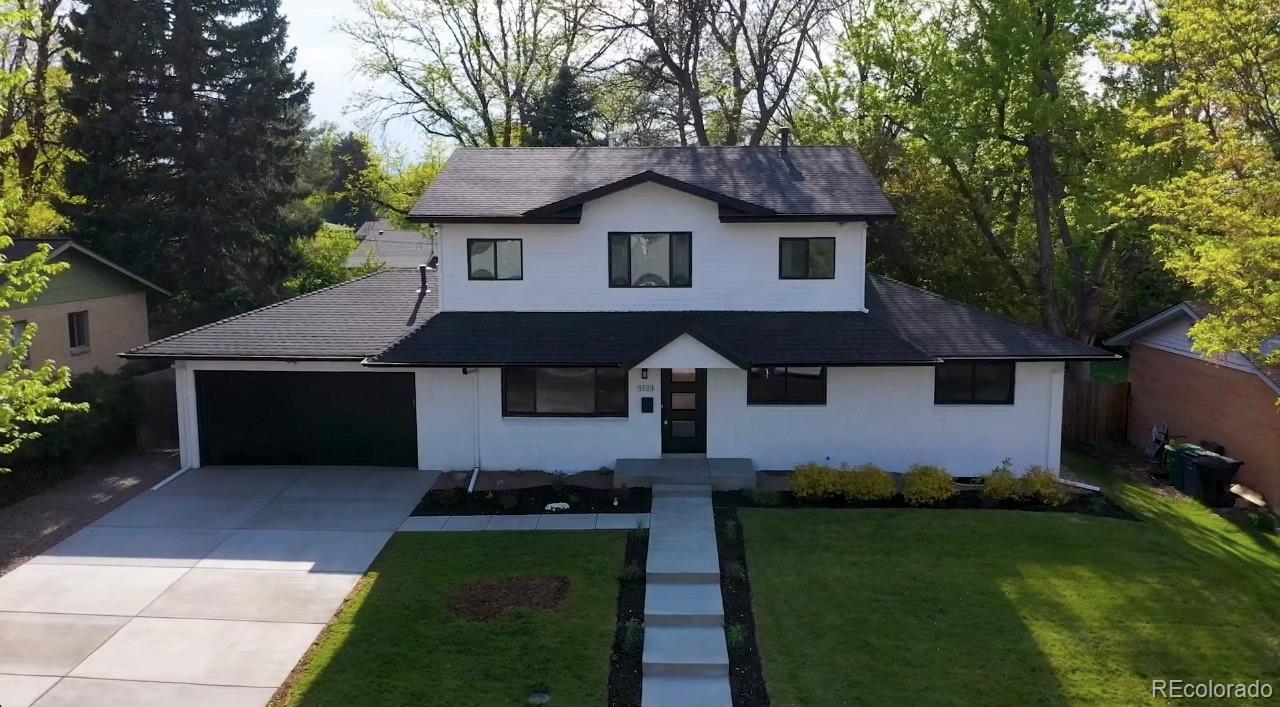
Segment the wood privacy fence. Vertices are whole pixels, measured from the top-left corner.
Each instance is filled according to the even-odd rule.
[[[1130,389],[1129,382],[1103,382],[1089,381],[1081,382],[1068,380],[1064,391],[1063,412],[1063,438],[1070,441],[1093,443],[1109,442],[1124,443],[1126,439]]]

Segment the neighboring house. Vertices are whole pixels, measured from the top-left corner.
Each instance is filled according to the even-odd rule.
[[[70,268],[51,278],[45,292],[32,302],[1,312],[15,321],[15,334],[31,324],[38,325],[38,332],[28,355],[32,363],[52,359],[79,375],[96,369],[114,373],[124,364],[118,354],[149,341],[147,296],[150,291],[168,297],[165,290],[69,239],[18,239],[2,254],[9,260],[24,259],[46,243],[52,248],[50,262],[66,262]]]
[[[1163,421],[1174,435],[1185,435],[1189,442],[1212,441],[1223,445],[1227,455],[1245,462],[1235,480],[1262,495],[1271,507],[1280,509],[1280,408],[1276,407],[1280,393],[1280,370],[1263,366],[1238,352],[1221,358],[1207,358],[1193,351],[1188,329],[1205,315],[1205,308],[1185,302],[1166,309],[1107,340],[1105,345],[1129,347],[1130,358],[1131,402],[1128,430],[1131,443],[1142,447],[1149,443],[1153,426]]]
[[[915,463],[941,464],[958,477],[985,473],[1009,457],[1017,467],[1059,467],[1064,361],[1115,357],[864,271],[867,221],[894,216],[893,209],[855,149],[834,147],[586,148],[458,149],[411,214],[439,228],[440,270],[388,270],[140,347],[127,355],[176,360],[183,464],[233,463],[382,464],[437,469],[541,469],[570,472],[677,454],[750,461],[758,469],[787,469],[804,462],[877,463],[898,472]]]
[[[388,220],[365,222],[356,232],[359,244],[346,263],[347,267],[360,267],[371,261],[390,268],[416,267],[421,264],[427,264],[435,254],[435,246],[431,235],[419,231],[394,229]]]

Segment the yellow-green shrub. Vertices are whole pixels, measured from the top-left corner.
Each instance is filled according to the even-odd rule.
[[[1021,478],[1022,494],[1025,498],[1043,503],[1049,506],[1056,507],[1066,504],[1070,499],[1070,493],[1059,484],[1056,476],[1046,468],[1039,466],[1031,466]]]
[[[876,501],[891,498],[896,492],[896,487],[892,476],[886,471],[873,464],[864,464],[849,471],[841,472],[841,495],[848,501]]]
[[[996,503],[1021,500],[1024,489],[1022,481],[1006,468],[998,468],[983,478],[982,495],[984,499]]]
[[[842,485],[842,473],[834,468],[814,463],[807,463],[797,467],[790,478],[790,488],[798,499],[806,501],[814,501],[826,499],[841,493]]]
[[[907,503],[914,506],[935,505],[942,503],[956,494],[956,490],[950,474],[940,467],[928,465],[913,465],[903,477],[903,494]]]

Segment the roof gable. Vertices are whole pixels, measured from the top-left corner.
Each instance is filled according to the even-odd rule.
[[[50,238],[48,239],[15,239],[12,245],[1,253],[8,259],[17,260],[27,257],[36,252],[41,245],[49,245],[51,249],[49,261],[65,260],[68,254],[77,253],[109,270],[114,274],[128,279],[166,296],[171,296],[170,292],[135,273],[67,238]]]

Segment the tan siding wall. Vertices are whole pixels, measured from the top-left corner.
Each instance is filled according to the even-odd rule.
[[[26,307],[6,312],[16,321],[27,321],[40,327],[29,356],[34,363],[50,359],[71,368],[74,375],[98,369],[108,372],[117,371],[126,362],[116,354],[149,341],[146,296],[142,291],[127,294],[77,301]],[[72,355],[70,350],[67,319],[67,313],[84,310],[89,311],[89,351]]]
[[[1148,443],[1151,428],[1160,421],[1168,422],[1172,434],[1186,435],[1187,441],[1214,440],[1224,445],[1228,455],[1245,462],[1236,480],[1264,494],[1272,507],[1280,510],[1280,413],[1274,391],[1255,375],[1164,351],[1137,343],[1131,349],[1131,405],[1129,425],[1130,442],[1143,447]]]

